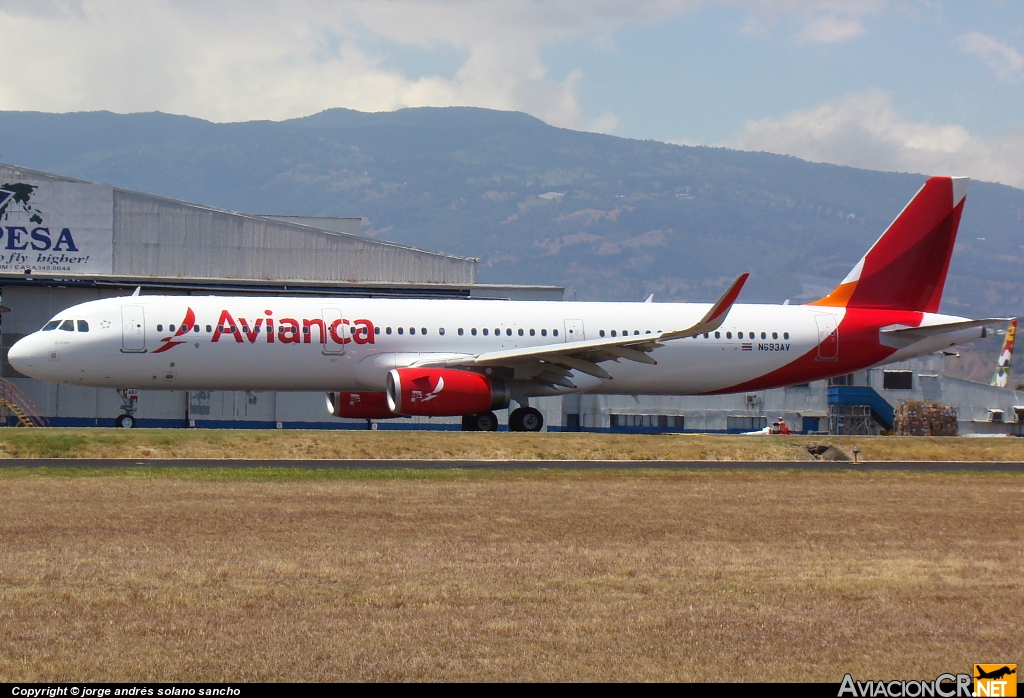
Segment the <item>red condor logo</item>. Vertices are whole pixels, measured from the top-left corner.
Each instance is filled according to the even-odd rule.
[[[189,307],[183,320],[178,329],[173,336],[166,337],[159,340],[164,344],[157,349],[152,353],[161,353],[179,344],[185,343],[185,340],[177,341],[171,341],[176,338],[182,336],[191,331],[195,324],[195,318],[193,310]]]
[[[270,309],[264,311],[265,317],[260,317],[251,322],[240,315],[237,320],[226,310],[222,310],[213,331],[211,342],[219,342],[223,336],[232,336],[236,343],[256,343],[262,338],[266,343],[297,344],[329,344],[346,345],[353,342],[360,345],[375,343],[375,327],[372,321],[365,319],[350,320],[341,318],[328,321],[320,318],[304,319],[284,318],[275,319]],[[161,353],[179,344],[187,342],[187,338],[179,340],[190,332],[195,331],[196,323],[193,310],[188,308],[185,317],[175,333],[160,340],[162,344],[154,353]]]

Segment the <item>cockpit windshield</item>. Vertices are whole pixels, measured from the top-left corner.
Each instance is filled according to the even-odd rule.
[[[55,319],[48,322],[42,327],[41,331],[50,331],[58,329],[65,331],[72,332],[76,331],[76,324],[78,332],[89,332],[89,323],[84,320],[62,319]]]

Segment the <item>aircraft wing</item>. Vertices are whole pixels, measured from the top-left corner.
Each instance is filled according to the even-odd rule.
[[[571,369],[607,380],[612,376],[597,364],[604,361],[618,361],[622,359],[653,365],[658,363],[648,354],[666,341],[695,336],[713,331],[722,325],[749,275],[745,273],[734,281],[723,295],[698,322],[688,328],[649,334],[551,344],[483,353],[479,355],[430,359],[414,362],[415,367],[500,366],[532,368],[523,372],[524,377],[563,387],[574,387],[569,378]]]

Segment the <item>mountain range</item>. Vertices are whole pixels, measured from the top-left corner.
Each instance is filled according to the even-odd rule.
[[[478,282],[564,284],[569,299],[638,300],[653,292],[659,301],[713,299],[742,271],[752,272],[742,300],[758,302],[804,301],[844,276],[921,186],[925,175],[880,172],[815,163],[778,155],[642,141],[552,127],[526,114],[469,108],[419,108],[378,114],[335,109],[299,119],[221,124],[160,113],[137,114],[0,112],[0,161],[248,213],[363,217],[364,235],[479,258]],[[1016,315],[1024,308],[1024,191],[994,183],[972,182],[941,311],[971,316]]]

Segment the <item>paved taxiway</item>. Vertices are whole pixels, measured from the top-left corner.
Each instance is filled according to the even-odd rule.
[[[1024,462],[930,461],[881,461],[858,463],[839,461],[721,461],[559,460],[555,461],[533,460],[368,460],[315,460],[171,459],[2,459],[0,468],[125,468],[138,467],[161,468],[278,468],[376,470],[405,469],[485,469],[508,470],[547,469],[578,469],[583,470],[606,469],[626,470],[635,469],[687,470],[704,469],[806,470],[811,471],[838,470],[977,471],[1006,472],[1024,472]]]

